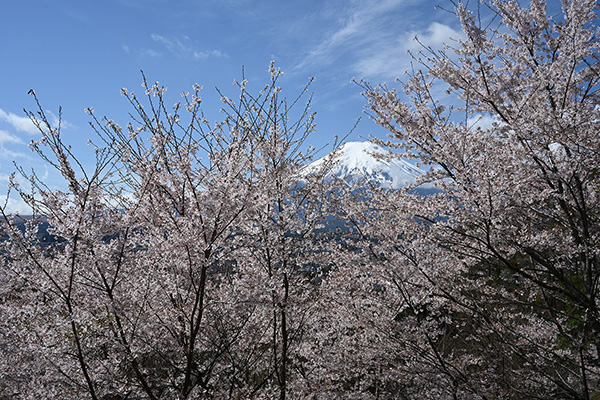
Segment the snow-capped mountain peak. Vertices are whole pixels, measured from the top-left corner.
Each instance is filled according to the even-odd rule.
[[[352,185],[362,182],[367,182],[378,185],[383,188],[394,189],[398,189],[409,184],[414,184],[417,178],[425,172],[408,162],[398,158],[386,159],[377,158],[372,154],[386,154],[385,150],[373,143],[369,142],[347,142],[339,149],[332,159],[333,165],[329,175],[343,180]],[[328,160],[331,155],[328,155],[311,163],[308,167],[309,171],[318,169]]]

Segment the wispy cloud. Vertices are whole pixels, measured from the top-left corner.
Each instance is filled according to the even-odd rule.
[[[0,146],[4,146],[5,143],[23,143],[21,139],[17,137],[6,131],[0,129]]]
[[[468,118],[467,122],[467,126],[475,129],[479,128],[484,129],[489,129],[493,128],[494,124],[499,122],[497,119],[489,115],[475,114]]]
[[[356,61],[353,66],[356,73],[362,78],[394,78],[405,73],[411,66],[412,57],[409,52],[417,53],[426,47],[436,51],[442,50],[445,44],[453,44],[454,40],[463,38],[464,34],[460,31],[456,30],[449,26],[436,22],[432,22],[424,31],[411,31],[401,34],[394,39],[389,41],[376,43],[360,52]]]
[[[57,127],[60,125],[62,130],[63,129],[71,129],[76,127],[76,126],[68,121],[65,120],[60,118],[51,111],[50,110],[46,110],[44,111],[49,122],[53,127]],[[40,131],[36,131],[37,134]]]
[[[152,34],[151,37],[154,41],[162,45],[171,53],[181,57],[190,57],[196,60],[206,59],[210,57],[221,58],[225,58],[229,56],[219,50],[199,50],[194,42],[189,37],[185,36],[181,39],[177,38],[168,37],[156,34]]]
[[[6,122],[11,125],[15,129],[21,132],[25,132],[31,134],[35,134],[40,133],[38,129],[32,121],[27,117],[23,117],[0,109],[0,120]]]
[[[11,160],[13,161],[21,159],[22,160],[31,160],[31,157],[26,153],[15,151],[10,150],[4,147],[5,146],[0,146],[0,158],[7,160]]]
[[[20,198],[9,197],[8,199],[4,198],[0,198],[3,208],[5,205],[5,212],[9,214],[13,214],[28,215],[32,214],[32,209]]]
[[[162,53],[156,51],[151,49],[146,49],[148,50],[143,51],[143,55],[144,54],[151,57],[158,57],[162,56]]]
[[[347,8],[339,11],[336,28],[330,31],[319,44],[308,51],[297,65],[295,70],[302,70],[308,68],[333,66],[337,63],[347,63],[357,78],[393,78],[402,74],[410,65],[411,58],[407,51],[418,51],[422,46],[413,39],[418,36],[420,42],[435,49],[441,49],[444,43],[449,43],[454,39],[462,37],[462,33],[449,26],[439,22],[434,22],[420,28],[417,13],[436,11],[432,5],[430,11],[423,11],[423,6],[418,3],[416,8],[413,0],[352,1]],[[428,15],[426,20],[432,21]],[[403,21],[402,16],[407,16]]]
[[[382,16],[406,4],[406,0],[385,0],[381,1],[367,1],[355,2],[338,17],[338,28],[330,32],[319,45],[315,47],[305,56],[303,61],[297,67],[298,70],[310,65],[326,65],[334,62],[341,52],[351,52],[355,49],[373,41],[379,36],[377,32],[374,32],[374,28],[379,26],[377,20]]]
[[[445,44],[452,44],[455,40],[464,38],[464,33],[447,25],[436,22],[432,22],[425,32],[414,31],[409,33],[404,37],[411,40],[407,42],[406,50],[420,50],[423,45],[431,48],[435,50],[441,50]]]
[[[19,116],[13,113],[0,109],[0,122],[4,122],[11,127],[7,129],[0,129],[0,160],[4,161],[9,160],[32,160],[28,146],[29,138],[36,136],[40,134],[38,127],[26,116]],[[61,128],[66,129],[74,128],[74,125],[64,120],[59,120],[59,117],[50,111],[46,110],[45,113],[48,123],[55,127],[61,126]],[[40,122],[41,126],[45,128],[45,124]],[[23,133],[20,135],[15,132]]]

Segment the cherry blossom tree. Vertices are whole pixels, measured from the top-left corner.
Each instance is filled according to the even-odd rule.
[[[417,158],[430,169],[421,182],[432,182],[441,192],[424,198],[407,189],[397,192],[372,190],[349,202],[348,218],[354,220],[356,233],[362,240],[362,258],[348,263],[328,282],[330,297],[341,305],[344,315],[335,331],[321,337],[324,364],[333,353],[339,356],[324,366],[323,381],[333,393],[353,388],[358,398],[384,397],[413,398],[552,398],[591,399],[600,392],[599,241],[600,138],[598,14],[596,1],[563,0],[561,14],[549,17],[545,1],[532,0],[527,8],[514,1],[496,0],[487,4],[454,5],[465,35],[441,51],[426,48],[414,55],[415,67],[400,90],[363,83],[373,119],[389,131],[391,140],[377,142],[396,150],[398,156]],[[488,127],[481,121],[494,120]]]
[[[276,83],[281,72],[271,64],[271,80],[256,97],[248,92],[246,79],[237,84],[240,94],[238,102],[223,96],[225,120],[211,126],[202,113],[199,85],[171,109],[166,106],[165,87],[143,81],[144,97],[122,89],[122,95],[133,105],[132,121],[124,127],[87,109],[101,146],[95,146],[96,162],[91,170],[78,159],[61,137],[61,129],[51,125],[42,110],[29,114],[44,137],[31,148],[63,175],[67,190],[52,190],[37,176],[20,171],[30,183],[31,191],[13,183],[13,187],[34,211],[33,218],[22,232],[17,217],[3,213],[2,232],[9,238],[2,243],[4,261],[1,278],[3,347],[1,393],[9,398],[89,398],[96,399],[147,398],[151,399],[277,396],[284,400],[292,379],[302,379],[296,354],[315,297],[309,285],[318,273],[317,253],[304,252],[308,239],[312,244],[325,208],[319,183],[324,173],[315,173],[299,182],[301,169],[310,159],[314,150],[303,151],[305,139],[315,129],[309,101],[304,103],[302,94],[288,105]],[[42,243],[37,234],[42,220],[48,222],[53,244]],[[293,121],[294,106],[302,108]]]

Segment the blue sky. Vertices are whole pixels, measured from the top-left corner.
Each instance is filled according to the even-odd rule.
[[[13,160],[27,169],[32,168],[53,187],[61,187],[57,175],[45,167],[28,148],[29,141],[40,137],[24,117],[23,108],[34,110],[36,105],[27,91],[34,89],[48,115],[57,115],[59,105],[63,110],[63,137],[78,151],[94,135],[83,109],[89,107],[123,125],[127,122],[128,102],[119,94],[122,87],[139,92],[142,69],[150,82],[158,81],[169,88],[168,94],[174,103],[197,82],[204,87],[203,106],[209,115],[221,107],[215,85],[232,99],[238,95],[231,82],[240,78],[243,65],[247,80],[260,86],[267,82],[269,61],[274,60],[284,73],[280,83],[286,95],[293,97],[303,88],[310,76],[316,78],[310,89],[314,92],[313,111],[317,112],[317,132],[308,141],[316,146],[332,143],[334,135],[345,136],[360,116],[364,117],[348,140],[366,139],[371,135],[382,136],[386,133],[363,115],[365,101],[358,86],[351,82],[352,78],[363,79],[371,83],[392,82],[408,68],[411,59],[405,52],[418,46],[412,39],[416,34],[424,42],[437,47],[450,38],[459,36],[459,26],[454,16],[436,6],[452,8],[448,0],[170,0],[110,0],[100,1],[78,0],[24,0],[4,2],[0,19],[0,51],[3,56],[0,62],[0,195],[5,192],[8,176],[14,169]],[[12,208],[20,209],[15,198]]]

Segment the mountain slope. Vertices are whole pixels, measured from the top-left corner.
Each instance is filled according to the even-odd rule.
[[[401,159],[392,159],[388,160],[376,158],[373,154],[385,154],[385,151],[378,146],[370,142],[348,142],[343,145],[333,159],[333,166],[329,175],[353,185],[360,183],[367,183],[389,189],[398,189],[409,184],[414,184],[417,178],[425,172],[421,169]],[[328,159],[329,155],[312,162],[307,168],[307,172],[314,171],[320,168]]]

